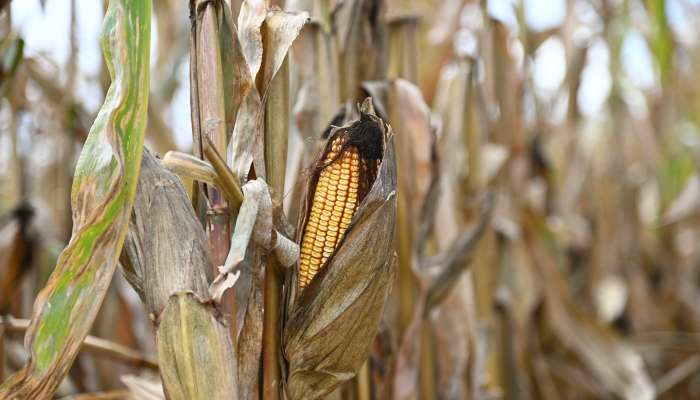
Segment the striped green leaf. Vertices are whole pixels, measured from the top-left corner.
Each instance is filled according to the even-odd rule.
[[[74,228],[71,240],[58,259],[57,265],[46,286],[36,299],[32,319],[25,341],[31,358],[26,366],[0,386],[0,399],[14,398],[31,399],[50,398],[70,368],[83,340],[87,334],[100,307],[115,270],[127,230],[138,180],[148,105],[151,0],[111,0],[103,24],[101,43],[112,81],[104,103],[91,129],[77,164],[71,195]]]

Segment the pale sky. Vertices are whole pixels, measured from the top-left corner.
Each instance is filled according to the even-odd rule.
[[[67,60],[69,45],[70,0],[47,0],[45,12],[41,10],[39,0],[24,0],[11,2],[14,26],[26,41],[25,50],[29,55],[45,54],[61,66]],[[83,39],[80,43],[79,66],[82,76],[90,78],[78,81],[78,90],[87,107],[95,111],[101,103],[101,94],[95,78],[99,70],[101,55],[98,44],[98,39],[102,17],[101,2],[93,0],[78,0],[78,35]],[[593,117],[600,114],[610,89],[611,81],[608,68],[609,58],[607,46],[601,41],[592,42],[584,72],[579,99],[580,108],[585,116]],[[630,90],[651,89],[657,83],[651,55],[644,39],[639,32],[632,30],[625,39],[622,53],[624,70],[628,77]],[[539,95],[547,96],[553,93],[566,74],[562,42],[557,39],[546,41],[538,50],[533,65],[533,80]],[[561,25],[565,11],[565,0],[524,0],[525,4],[525,15],[528,25],[534,30],[544,30]],[[182,89],[177,93],[168,118],[179,145],[186,148],[191,141],[188,85],[182,85]],[[686,17],[682,7],[682,0],[667,0],[667,12],[675,31],[681,40],[694,40],[691,22]],[[511,26],[515,25],[514,2],[519,0],[489,0],[488,7],[489,14]],[[187,62],[184,62],[180,72],[185,79],[188,75]],[[153,30],[152,49],[157,45],[157,38]],[[585,18],[585,7],[576,10]],[[688,0],[693,4],[700,4],[700,0]]]

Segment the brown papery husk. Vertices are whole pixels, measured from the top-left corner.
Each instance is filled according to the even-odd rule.
[[[381,316],[394,279],[395,260],[393,245],[396,215],[396,164],[393,137],[390,127],[386,126],[387,130],[384,134],[385,150],[377,177],[367,195],[363,200],[337,249],[307,287],[300,293],[296,293],[296,277],[294,272],[287,286],[290,291],[288,298],[286,320],[283,335],[283,349],[287,363],[286,393],[289,399],[311,399],[318,398],[330,392],[342,382],[353,377],[367,357],[370,345],[377,331]]]

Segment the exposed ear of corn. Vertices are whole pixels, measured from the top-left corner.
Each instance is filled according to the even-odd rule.
[[[283,338],[283,348],[287,364],[287,395],[290,400],[321,398],[344,381],[352,378],[365,360],[378,326],[394,275],[393,237],[396,217],[396,166],[391,129],[368,108],[363,107],[359,120],[332,132],[322,155],[312,170],[305,212],[298,231],[302,246],[299,266],[290,283]]]
[[[313,194],[310,212],[303,232],[298,283],[300,291],[305,288],[336,249],[349,225],[360,203],[367,193],[376,176],[377,160],[365,158],[356,145],[347,145],[350,138],[348,132],[342,132],[330,141]]]
[[[303,233],[298,281],[300,290],[304,289],[333,252],[343,236],[350,223],[359,203],[358,194],[360,179],[360,154],[355,146],[349,146],[343,150],[343,145],[347,138],[343,137],[337,137],[331,143],[330,150],[325,157],[324,162],[328,164],[320,173],[313,198],[308,220]]]
[[[365,115],[358,121],[346,128],[342,128],[331,136],[320,161],[316,168],[318,177],[310,191],[310,208],[302,233],[300,261],[297,280],[299,291],[303,290],[311,281],[334,252],[341,241],[359,205],[369,191],[376,177],[378,164],[380,160],[377,156],[381,154],[382,139],[381,121],[375,121]]]

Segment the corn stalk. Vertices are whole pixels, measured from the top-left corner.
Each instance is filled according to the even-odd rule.
[[[203,141],[205,137],[209,138],[218,152],[224,155],[227,145],[227,140],[225,119],[224,86],[221,49],[219,39],[218,16],[223,7],[223,2],[198,0],[189,2],[192,21],[191,79],[191,102],[193,131],[196,155],[203,158]],[[230,244],[230,218],[228,204],[218,188],[207,187],[206,192],[209,203],[206,224],[214,267],[224,264]]]
[[[265,159],[267,180],[272,190],[273,204],[281,207],[284,190],[284,184],[286,168],[289,116],[289,71],[287,57],[270,84],[268,99],[265,110]],[[280,304],[282,293],[282,277],[279,264],[274,256],[269,255],[265,268],[264,307],[263,338],[263,399],[275,400],[280,398],[281,379],[279,354],[281,354],[280,343]]]

